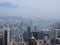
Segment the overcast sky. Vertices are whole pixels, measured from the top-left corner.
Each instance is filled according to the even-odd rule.
[[[50,19],[60,19],[60,0],[0,0],[0,16],[20,16],[25,17],[28,18],[26,17],[31,18],[37,18]]]

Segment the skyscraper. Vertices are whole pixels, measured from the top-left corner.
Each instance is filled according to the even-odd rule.
[[[29,45],[37,45],[37,43],[34,36],[32,34],[32,36],[29,42]]]
[[[0,45],[3,45],[3,35],[0,35]]]
[[[4,45],[10,45],[10,28],[6,28],[4,31],[4,40],[3,38],[4,42]]]

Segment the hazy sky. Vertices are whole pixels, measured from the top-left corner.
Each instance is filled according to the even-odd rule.
[[[19,16],[33,18],[38,18],[49,19],[53,18],[52,19],[56,18],[54,19],[60,19],[60,0],[0,0],[0,16]]]

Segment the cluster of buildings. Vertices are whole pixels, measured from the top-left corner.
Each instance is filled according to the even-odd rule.
[[[13,36],[11,36],[11,31],[10,30],[11,30],[9,27],[7,28],[0,29],[0,45],[60,45],[60,38],[58,38],[58,32],[59,32],[59,30],[41,30],[41,31],[37,31],[37,28],[35,27],[35,31],[31,31],[31,27],[30,26],[27,27],[27,31],[24,32],[22,35],[21,33],[16,33],[16,35]],[[55,33],[55,35],[54,34]],[[55,31],[55,32],[54,32]],[[54,33],[53,32],[54,32]]]

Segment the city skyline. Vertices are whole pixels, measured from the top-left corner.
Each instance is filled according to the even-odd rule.
[[[0,16],[19,16],[31,18],[37,18],[50,19],[60,19],[60,2],[59,4],[60,0],[0,0]]]

